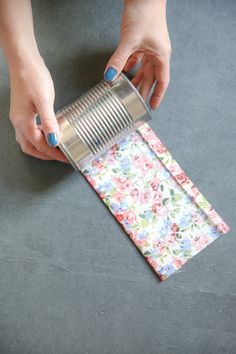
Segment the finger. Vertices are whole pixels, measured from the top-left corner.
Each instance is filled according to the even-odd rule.
[[[151,89],[155,81],[155,74],[153,66],[150,62],[147,62],[144,68],[143,73],[143,74],[140,86],[139,91],[142,97],[146,100]]]
[[[150,99],[150,107],[153,109],[157,108],[160,104],[164,96],[166,91],[169,84],[169,79],[170,75],[169,71],[170,71],[169,65],[169,61],[164,61],[166,62],[159,62],[155,69],[155,76],[157,80],[154,90]]]
[[[147,62],[148,62],[147,58],[143,53],[142,55],[142,63],[140,67],[134,77],[131,81],[136,88],[138,88],[142,80],[143,76],[144,68]]]
[[[50,147],[46,142],[43,132],[36,128],[33,124],[29,124],[25,130],[24,131],[24,135],[30,142],[35,148],[36,150],[52,159],[63,162],[68,162],[67,158],[65,156],[59,149]]]
[[[42,160],[51,160],[53,159],[46,155],[36,150],[34,146],[22,135],[18,139],[18,141],[21,147],[22,152],[23,152],[26,154]]]
[[[47,142],[50,147],[54,147],[58,146],[61,136],[60,128],[59,127],[54,111],[53,106],[53,102],[50,100],[44,99],[44,100],[36,105],[36,108],[41,120],[42,128],[46,138]]]
[[[141,67],[137,72],[133,79],[131,81],[133,85],[134,85],[137,89],[142,79],[143,72],[143,68]]]
[[[128,60],[124,67],[124,71],[127,72],[131,71],[134,67],[135,66],[139,63],[142,58],[142,53],[134,53]]]
[[[118,47],[111,57],[106,66],[104,74],[104,79],[109,82],[111,82],[120,74],[124,67],[127,61],[132,54],[133,52],[132,46],[130,42],[122,39]]]

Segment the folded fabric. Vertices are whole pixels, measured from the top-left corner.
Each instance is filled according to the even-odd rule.
[[[222,234],[227,232],[229,228],[186,175],[165,147],[157,137],[146,122],[138,130],[131,133],[118,144],[101,156],[95,159],[82,170],[83,174],[118,221],[157,274],[162,281],[181,268],[183,264],[216,239]]]

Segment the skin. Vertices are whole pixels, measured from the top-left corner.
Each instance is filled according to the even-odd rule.
[[[132,82],[139,90],[145,101],[151,89],[155,85],[150,100],[150,106],[153,110],[159,106],[163,98],[169,83],[170,77],[170,66],[171,46],[166,19],[166,0],[126,0],[121,22],[121,33],[119,45],[107,64],[106,69],[111,66],[117,69],[118,74],[123,70],[128,71],[141,60],[141,66],[132,81]]]
[[[54,86],[51,76],[39,51],[34,34],[31,0],[21,0],[20,5],[18,0],[0,0],[0,40],[8,65],[10,77],[11,94],[9,118],[15,130],[15,137],[24,153],[45,160],[56,160],[64,162],[69,162],[59,149],[49,146],[47,139],[48,133],[55,133],[59,144],[61,133],[54,112],[54,101],[55,97]],[[115,68],[118,76],[122,70],[129,71],[140,61],[141,65],[132,81],[146,101],[152,86],[154,89],[149,102],[152,109],[157,108],[163,98],[169,83],[169,75],[171,48],[166,19],[166,0],[125,0],[122,16],[120,41],[116,50],[108,62],[105,71],[110,67]],[[41,127],[36,124],[36,115],[40,115]]]

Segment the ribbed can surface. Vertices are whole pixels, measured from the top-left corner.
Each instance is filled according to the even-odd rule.
[[[113,83],[109,84],[103,80],[70,104],[62,108],[56,115],[62,131],[63,138],[59,146],[77,170],[90,160],[115,144],[125,135],[143,122],[150,119],[148,109],[138,92],[124,75],[120,75]]]

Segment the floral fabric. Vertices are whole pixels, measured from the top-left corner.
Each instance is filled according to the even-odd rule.
[[[216,239],[222,234],[227,232],[229,228],[186,175],[146,122],[137,131],[133,132],[103,155],[93,160],[82,172],[92,186],[110,210],[151,266],[159,276],[162,281],[179,269],[187,261]]]

